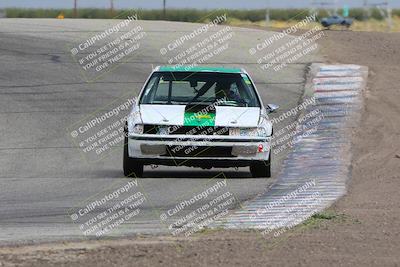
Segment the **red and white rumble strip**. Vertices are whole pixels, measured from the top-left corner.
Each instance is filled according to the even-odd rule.
[[[366,85],[368,74],[368,67],[353,65],[336,65],[312,64],[304,99],[314,96],[316,100],[315,104],[309,106],[300,117],[312,112],[316,112],[322,116],[313,132],[306,136],[299,130],[294,138],[293,149],[284,162],[282,170],[275,183],[268,189],[253,200],[243,203],[242,208],[231,212],[228,216],[215,223],[213,227],[222,227],[230,229],[260,229],[265,233],[275,229],[289,228],[302,222],[314,214],[325,209],[346,193],[346,184],[351,174],[350,170],[351,162],[351,147],[350,130],[357,127],[362,106],[362,93]],[[308,128],[306,120],[299,120],[298,129]]]

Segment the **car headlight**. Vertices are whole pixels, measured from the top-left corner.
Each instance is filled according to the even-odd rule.
[[[136,126],[135,124],[133,128],[132,126],[132,133],[137,134],[143,134],[144,128],[143,124],[136,124]]]
[[[138,134],[142,134],[144,130],[144,127],[142,123],[140,113],[138,109],[134,107],[134,108],[127,117],[127,121],[128,131],[129,133]]]
[[[267,137],[267,133],[264,127],[259,127],[255,128],[230,128],[229,131],[229,135],[239,136],[243,136],[262,137]]]

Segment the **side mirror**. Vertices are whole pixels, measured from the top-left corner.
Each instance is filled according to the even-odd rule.
[[[267,104],[266,107],[266,109],[268,113],[272,113],[276,111],[278,108],[279,110],[279,105],[273,104]]]

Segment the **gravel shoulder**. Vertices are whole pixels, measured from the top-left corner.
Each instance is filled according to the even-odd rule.
[[[359,128],[351,134],[354,145],[352,178],[350,182],[348,194],[335,204],[330,210],[334,216],[302,225],[275,238],[264,238],[257,232],[208,231],[190,238],[152,237],[141,236],[122,240],[107,240],[72,243],[45,244],[34,246],[0,247],[0,266],[56,266],[186,266],[290,266],[294,265],[315,266],[325,265],[362,266],[399,266],[400,230],[398,224],[400,217],[400,195],[397,190],[400,186],[400,91],[398,87],[400,68],[400,56],[398,48],[400,43],[400,34],[394,34],[363,32],[327,32],[327,37],[320,41],[329,62],[354,63],[368,66],[370,70],[368,87],[365,93],[365,106]]]

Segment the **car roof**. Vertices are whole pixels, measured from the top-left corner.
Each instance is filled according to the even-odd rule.
[[[205,72],[226,73],[232,73],[247,74],[247,73],[244,69],[238,68],[215,67],[210,66],[157,66],[154,70],[154,71],[167,72]]]

